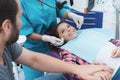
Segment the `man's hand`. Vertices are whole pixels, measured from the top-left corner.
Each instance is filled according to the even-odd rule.
[[[57,38],[53,36],[45,35],[43,35],[42,38],[43,41],[49,42],[55,46],[59,46],[63,45],[64,41],[63,37],[62,39]]]
[[[81,65],[77,67],[81,67],[80,68],[76,71],[74,72],[80,75],[77,75],[77,77],[82,79],[85,80],[103,80],[100,78],[102,77],[105,78],[106,76],[106,75],[110,75],[107,73],[106,73],[102,75],[99,74],[99,76],[94,76],[94,74],[98,72],[101,71],[106,71],[110,73],[114,72],[113,71],[113,69],[108,67],[105,65],[94,65],[90,64],[92,65]],[[78,70],[81,69],[83,70]],[[96,74],[96,75],[97,75],[98,74]],[[108,78],[109,77],[107,77],[107,78]],[[101,77],[100,77],[100,76],[101,76]]]

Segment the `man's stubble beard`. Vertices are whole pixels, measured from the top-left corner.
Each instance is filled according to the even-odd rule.
[[[12,28],[10,36],[8,41],[6,42],[6,46],[10,45],[14,43],[18,40],[19,34],[19,30],[18,30],[16,25],[14,26],[12,26]]]

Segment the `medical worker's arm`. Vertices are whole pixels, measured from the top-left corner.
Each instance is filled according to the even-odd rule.
[[[46,35],[42,35],[34,33],[31,34],[27,37],[30,38],[31,38],[35,40],[42,40],[46,42],[49,42],[55,46],[59,46],[63,44],[64,43],[64,39],[63,38],[61,39],[57,38],[53,36]]]
[[[113,51],[111,57],[116,58],[116,57],[120,57],[120,46],[114,50]]]
[[[104,65],[78,65],[67,63],[63,61],[52,57],[47,55],[35,52],[33,52],[24,48],[23,49],[22,53],[16,60],[16,62],[29,66],[32,68],[43,71],[50,72],[60,72],[67,73],[71,73],[76,75],[80,78],[91,80],[98,80],[99,76],[93,76],[94,73],[98,71],[107,71],[112,72],[112,69]]]
[[[84,22],[84,17],[71,12],[66,12],[63,14],[63,18],[67,18],[72,19],[75,23],[78,29],[80,29],[82,25]]]
[[[68,18],[73,20],[77,26],[77,27],[79,30],[84,22],[84,17],[71,12],[70,13],[70,9],[68,5],[66,4],[64,4],[63,8],[59,11],[59,15],[64,18]]]
[[[42,40],[48,42],[49,42],[54,45],[57,46],[59,46],[63,44],[64,42],[64,40],[51,36],[46,35],[42,35],[34,32],[34,28],[29,21],[30,20],[27,20],[26,16],[27,17],[25,13],[25,10],[22,14],[21,18],[22,22],[22,26],[20,32],[21,36],[22,35],[28,36],[26,37],[34,40]]]

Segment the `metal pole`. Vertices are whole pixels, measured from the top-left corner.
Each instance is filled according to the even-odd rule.
[[[119,12],[116,8],[116,24],[115,35],[115,39],[119,40]]]

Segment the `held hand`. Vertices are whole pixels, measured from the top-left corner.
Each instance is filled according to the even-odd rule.
[[[57,38],[53,36],[45,35],[43,35],[42,38],[43,41],[49,42],[55,46],[59,46],[63,45],[64,41],[63,37],[62,39]]]
[[[96,80],[112,80],[112,73],[111,73],[107,71],[100,71],[93,74],[93,76],[94,76],[99,79]]]
[[[108,67],[105,65],[82,65],[78,66],[81,67],[81,70],[79,70],[80,68],[76,71],[75,71],[78,75],[77,74],[78,78],[82,78],[84,80],[101,80],[99,76],[94,76],[95,73],[101,71],[108,71],[110,73],[114,72],[113,71],[113,69]]]
[[[107,65],[104,63],[97,62],[93,62],[89,64],[96,65]]]
[[[82,25],[84,22],[84,17],[73,13],[72,12],[68,12],[68,16],[70,19],[74,19],[73,20],[76,24],[78,29],[80,29]]]
[[[116,58],[116,57],[120,57],[120,47],[119,47],[114,50],[113,51],[111,57]]]

